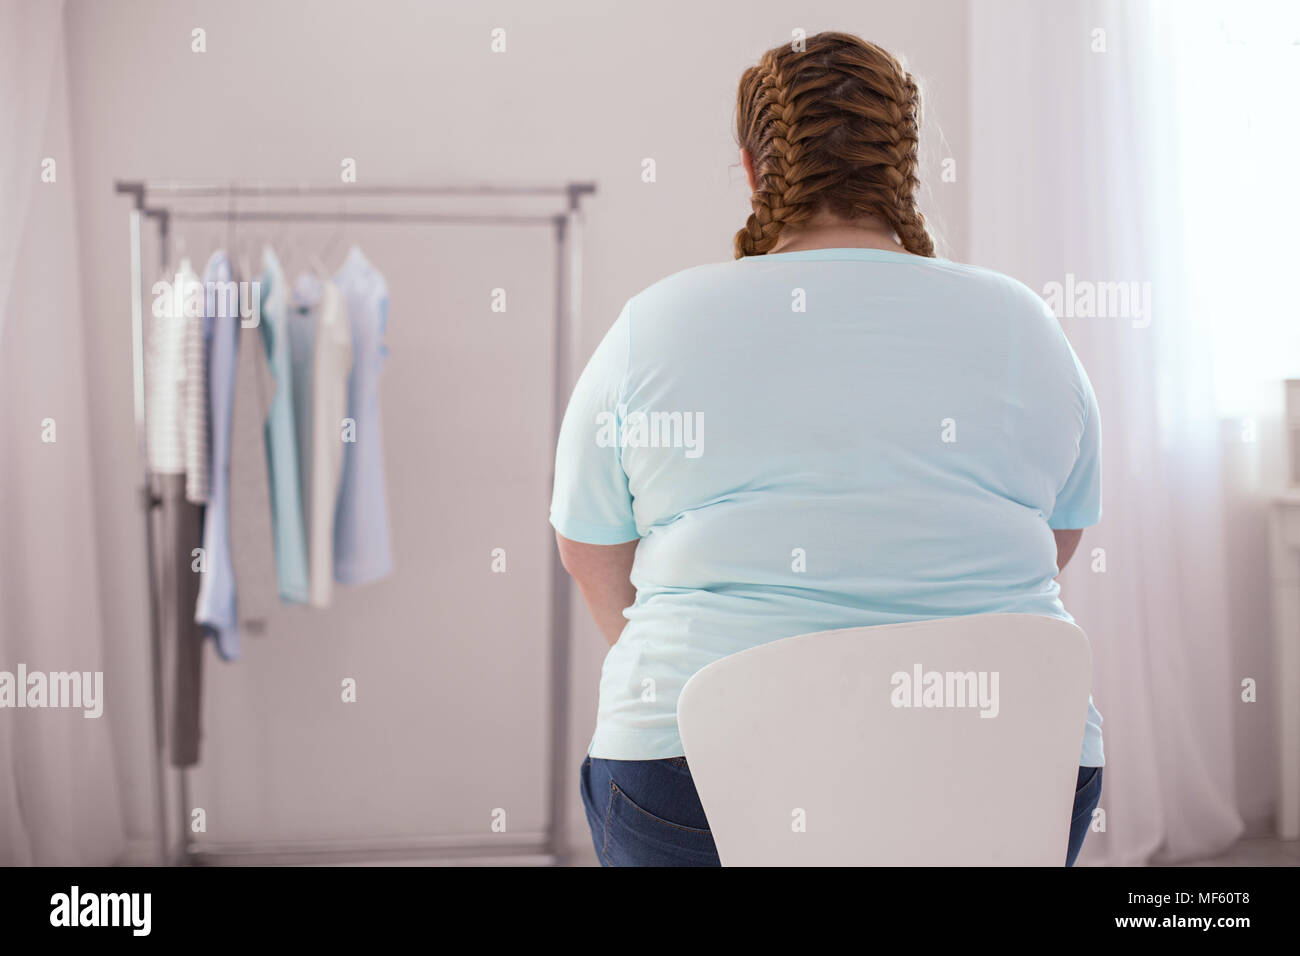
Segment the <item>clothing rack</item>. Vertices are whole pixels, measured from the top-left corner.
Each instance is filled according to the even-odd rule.
[[[541,833],[502,835],[485,842],[473,836],[371,841],[312,840],[277,843],[235,843],[198,848],[190,838],[188,770],[179,767],[178,836],[174,850],[167,832],[168,790],[159,593],[155,573],[153,518],[162,501],[154,491],[147,450],[144,353],[145,343],[142,230],[145,220],[156,224],[163,269],[170,263],[172,221],[222,221],[459,224],[552,228],[556,239],[556,292],[554,424],[557,434],[573,377],[582,259],[582,198],[597,191],[594,183],[576,182],[554,185],[345,184],[204,182],[153,180],[118,180],[114,192],[133,197],[129,214],[135,425],[142,480],[140,499],[146,535],[153,705],[157,848],[159,864],[318,864],[439,859],[468,862],[506,859],[557,865],[563,863],[567,850],[564,796],[567,774],[570,587],[556,549],[551,546],[551,594],[546,827]],[[548,197],[564,201],[563,210],[532,214],[441,213],[343,209],[337,211],[238,209],[240,198],[332,197],[345,204],[354,197],[411,199],[421,197],[511,198]],[[196,198],[227,199],[226,209],[192,210],[173,208],[177,201]]]

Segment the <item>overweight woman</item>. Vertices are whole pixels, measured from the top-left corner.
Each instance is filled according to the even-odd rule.
[[[658,282],[629,299],[579,378],[561,428],[551,515],[561,555],[610,647],[603,664],[596,729],[581,771],[581,790],[597,852],[604,865],[718,865],[718,855],[677,734],[676,703],[685,681],[713,661],[768,641],[825,630],[995,612],[1034,613],[1068,620],[1056,580],[1086,528],[1100,518],[1100,423],[1093,388],[1054,316],[1034,292],[1002,274],[938,258],[916,201],[920,101],[916,83],[891,54],[852,35],[825,33],[808,38],[804,49],[775,48],[742,75],[737,102],[737,131],[754,210],[734,240],[735,261],[694,267]],[[1072,866],[1100,795],[1102,758],[1101,717],[1090,703],[1080,720],[1080,771],[1065,863]]]

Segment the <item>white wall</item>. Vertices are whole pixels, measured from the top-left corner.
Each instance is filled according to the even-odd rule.
[[[130,834],[145,839],[151,826],[143,536],[134,497],[137,473],[131,407],[126,200],[111,193],[114,177],[334,181],[342,157],[355,157],[362,181],[598,181],[599,193],[589,204],[581,355],[589,353],[628,295],[678,268],[730,257],[731,236],[749,210],[731,128],[738,74],[766,48],[788,40],[792,28],[849,30],[905,54],[927,91],[926,177],[934,193],[926,206],[958,259],[966,249],[965,182],[940,184],[936,165],[967,143],[965,0],[907,4],[840,0],[791,8],[784,2],[613,4],[593,2],[426,3],[420,2],[74,2],[67,9],[90,390],[95,399],[95,485],[104,607],[111,661],[106,677]],[[287,609],[236,665],[207,660],[205,765],[195,777],[195,802],[207,809],[210,839],[407,835],[485,830],[492,807],[507,806],[512,830],[541,822],[549,429],[550,250],[545,237],[401,229],[353,231],[391,281],[390,360],[383,384],[384,426],[398,574],[378,586],[342,593],[329,613]],[[574,635],[572,781],[591,729],[603,643],[582,613]],[[350,709],[336,703],[340,677],[357,677],[362,699]],[[187,247],[203,256],[220,235],[189,228]],[[509,314],[488,312],[488,288],[509,288]],[[488,573],[489,551],[508,548],[509,574]],[[570,791],[575,840],[587,840],[576,791]],[[507,29],[507,54],[488,52],[492,27]],[[207,53],[190,52],[191,29],[206,29]],[[644,157],[657,160],[657,183],[639,180]]]

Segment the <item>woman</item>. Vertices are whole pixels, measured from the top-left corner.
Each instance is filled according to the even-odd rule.
[[[676,733],[676,697],[690,675],[714,660],[771,640],[823,630],[992,612],[1036,613],[1067,619],[1055,580],[1086,528],[1100,519],[1100,422],[1090,383],[1054,317],[1040,298],[1015,280],[938,258],[916,201],[920,100],[917,85],[892,54],[850,35],[825,32],[807,39],[805,49],[775,48],[742,75],[736,124],[754,211],[735,238],[735,262],[696,267],[664,279],[629,300],[580,377],[561,427],[551,516],[563,560],[611,647],[603,665],[597,726],[582,772],[582,792],[597,851],[605,865],[718,865],[718,857]],[[1101,717],[1090,704],[1081,730],[1082,752],[1066,862],[1072,866],[1101,793]]]

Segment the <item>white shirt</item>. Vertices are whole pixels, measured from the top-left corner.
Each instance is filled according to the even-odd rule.
[[[347,384],[352,365],[352,340],[340,290],[332,281],[323,281],[315,275],[305,274],[298,278],[288,318],[293,362],[294,409],[299,451],[300,477],[307,527],[309,578],[309,604],[319,607],[329,606],[332,592],[334,553],[334,520],[343,460],[342,423],[347,414]]]
[[[204,503],[208,500],[210,463],[208,446],[207,391],[205,349],[201,316],[187,316],[185,305],[195,296],[202,302],[201,283],[189,260],[183,259],[174,277],[168,278],[171,285],[155,302],[149,331],[146,367],[146,407],[148,460],[151,471],[156,474],[184,474],[186,478],[186,498],[195,503]]]

